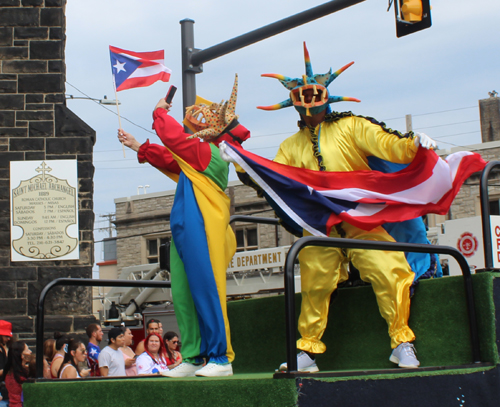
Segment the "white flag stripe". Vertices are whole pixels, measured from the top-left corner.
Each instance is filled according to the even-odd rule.
[[[164,72],[171,74],[171,70],[165,66],[160,64],[156,65],[150,66],[143,68],[137,68],[128,78],[128,79],[144,77],[151,76],[155,75],[159,73]]]

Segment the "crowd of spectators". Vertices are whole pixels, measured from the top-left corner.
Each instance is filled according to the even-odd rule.
[[[182,362],[179,337],[175,332],[170,331],[163,335],[163,328],[160,320],[152,319],[146,323],[146,338],[138,343],[134,353],[132,331],[127,327],[113,327],[108,332],[107,345],[101,349],[101,343],[104,335],[101,326],[94,322],[85,329],[89,339],[87,345],[78,338],[72,338],[58,332],[54,332],[54,338],[47,339],[43,346],[43,377],[47,379],[77,379],[90,376],[112,377],[146,375],[157,375],[174,368]],[[14,339],[11,322],[0,320],[0,407],[23,407],[22,384],[30,377],[36,377],[36,358],[25,342]]]

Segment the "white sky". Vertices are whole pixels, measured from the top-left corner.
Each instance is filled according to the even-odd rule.
[[[237,109],[241,122],[252,131],[252,139],[244,144],[247,149],[268,158],[273,158],[281,141],[295,132],[298,115],[292,107],[272,112],[257,110],[255,106],[275,104],[289,97],[286,89],[275,79],[259,77],[263,73],[277,73],[296,78],[304,73],[302,42],[306,40],[315,73],[325,73],[331,67],[334,71],[352,60],[356,62],[329,86],[330,94],[360,98],[362,103],[343,102],[331,105],[333,109],[374,117],[394,129],[405,131],[405,114],[413,114],[413,129],[424,132],[436,140],[441,148],[481,143],[478,100],[487,98],[489,90],[500,90],[500,29],[498,23],[500,4],[499,0],[436,0],[432,2],[432,28],[401,38],[396,38],[393,8],[388,13],[386,0],[369,0],[204,64],[204,73],[197,75],[197,94],[217,102],[229,97],[235,72],[240,76]],[[135,51],[165,50],[166,64],[173,72],[169,83],[158,82],[150,87],[127,90],[118,93],[122,126],[140,141],[158,142],[156,135],[149,133],[152,124],[151,113],[157,101],[164,96],[171,83],[178,87],[172,115],[180,121],[182,117],[180,19],[194,19],[195,47],[203,49],[321,4],[327,0],[255,0],[251,1],[207,0],[68,0],[66,11],[67,23],[66,63],[67,75],[66,93],[79,97],[86,95],[100,99],[105,95],[114,100],[108,45]],[[149,165],[138,165],[134,152],[128,150],[125,159],[116,137],[118,122],[115,108],[108,106],[111,112],[88,100],[68,100],[67,105],[97,132],[97,141],[94,148],[94,207],[97,228],[107,226],[101,215],[114,212],[114,199],[136,195],[138,185],[149,185],[148,193],[174,189],[176,185]],[[102,260],[99,243],[96,247],[96,262]],[[95,240],[101,240],[107,234],[96,231]]]

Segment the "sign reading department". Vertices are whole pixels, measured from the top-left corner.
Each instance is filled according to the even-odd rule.
[[[44,161],[23,161],[10,163],[11,209],[11,261],[75,260],[79,258],[78,195],[77,160],[46,160]]]

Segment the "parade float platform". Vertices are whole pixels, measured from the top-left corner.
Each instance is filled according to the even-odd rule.
[[[329,323],[323,339],[328,351],[317,358],[320,373],[278,378],[273,377],[276,368],[286,359],[285,338],[284,297],[278,296],[236,301],[227,304],[236,359],[233,364],[234,376],[227,378],[182,378],[176,379],[152,377],[114,379],[36,380],[24,384],[25,407],[87,407],[144,406],[148,405],[163,406],[332,406],[455,406],[497,406],[500,395],[499,343],[500,327],[497,319],[500,312],[500,273],[481,273],[473,276],[476,315],[479,331],[480,363],[473,363],[463,281],[462,277],[448,277],[420,282],[412,301],[410,324],[417,337],[415,344],[421,365],[420,369],[398,369],[389,361],[390,345],[386,324],[379,314],[374,294],[370,286],[341,288],[332,303]],[[296,296],[296,307],[300,306],[300,296]]]

